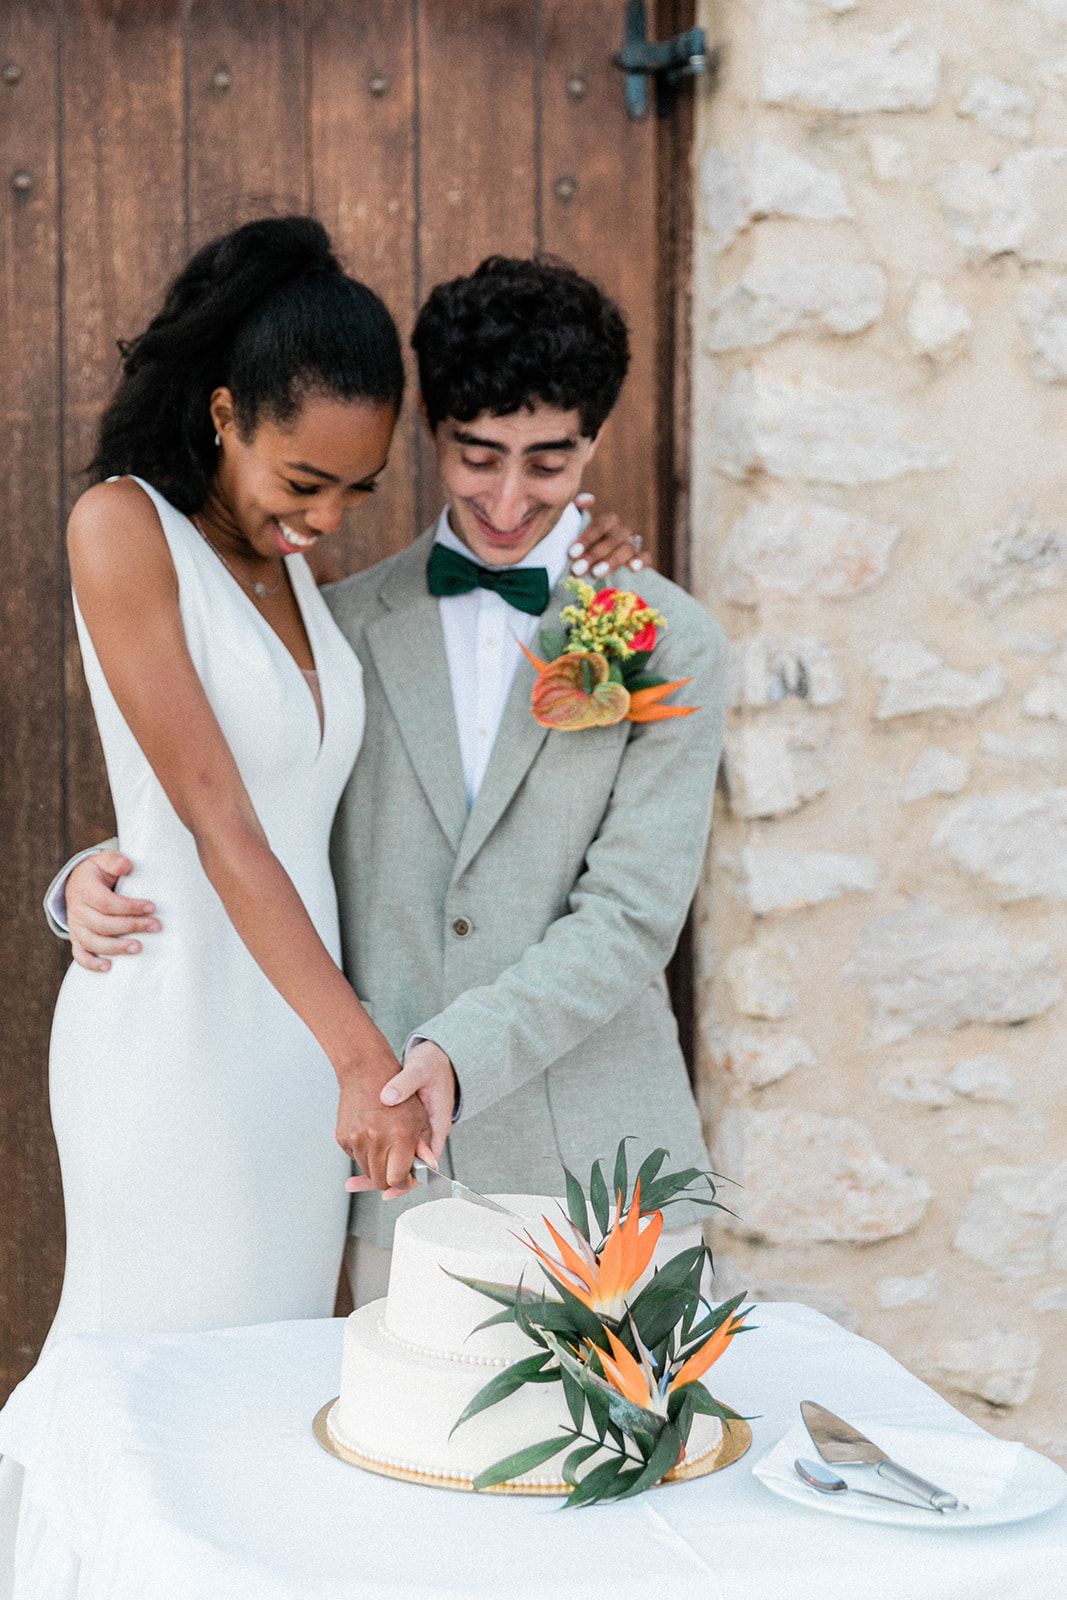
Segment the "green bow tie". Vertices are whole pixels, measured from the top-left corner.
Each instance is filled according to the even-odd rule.
[[[498,593],[507,604],[529,615],[540,616],[547,608],[551,591],[547,571],[543,568],[523,568],[497,569],[481,566],[440,543],[435,543],[428,564],[428,584],[430,593],[436,596],[452,596],[468,593],[479,587]]]

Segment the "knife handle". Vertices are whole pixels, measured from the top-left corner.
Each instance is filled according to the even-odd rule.
[[[955,1495],[941,1489],[907,1469],[888,1460],[877,1463],[876,1472],[883,1478],[912,1492],[928,1502],[933,1508],[939,1511],[950,1509],[966,1509]]]

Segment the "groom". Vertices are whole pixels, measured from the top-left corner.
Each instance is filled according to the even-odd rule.
[[[629,353],[623,318],[596,287],[561,263],[490,258],[471,275],[437,287],[421,311],[414,331],[424,418],[433,438],[447,503],[436,524],[403,552],[324,591],[332,613],[363,664],[367,717],[363,748],[337,815],[333,845],[347,975],[405,1065],[381,1093],[387,1105],[419,1092],[438,1131],[452,1125],[442,1167],[479,1191],[558,1193],[561,1163],[582,1176],[625,1135],[635,1135],[635,1152],[666,1145],[675,1168],[708,1164],[664,978],[699,877],[707,840],[721,736],[725,643],[720,629],[694,600],[655,572],[641,574],[642,597],[667,619],[648,669],[669,680],[691,679],[682,697],[695,714],[657,722],[550,731],[535,720],[529,702],[536,675],[519,644],[539,654],[539,629],[560,627],[569,549],[580,529],[574,497],[625,376]],[[353,1231],[374,1248],[389,1246],[396,1215],[408,1202],[365,1191],[354,1200]],[[671,1224],[699,1220],[697,1207],[674,1207]]]

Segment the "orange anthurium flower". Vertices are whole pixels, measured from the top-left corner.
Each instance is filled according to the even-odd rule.
[[[639,1181],[625,1220],[620,1220],[621,1194],[617,1204],[615,1221],[599,1253],[588,1260],[566,1242],[546,1217],[545,1222],[560,1251],[561,1260],[554,1259],[528,1237],[529,1246],[554,1275],[595,1315],[617,1322],[625,1314],[627,1297],[649,1265],[663,1225],[662,1212],[653,1212],[641,1229]]]
[[[566,652],[540,670],[532,694],[532,708],[535,720],[543,725],[565,731],[573,731],[593,726],[610,726],[622,721],[630,709],[630,695],[622,684],[610,681],[609,664],[605,657],[593,652]]]
[[[743,1319],[735,1315],[719,1326],[699,1350],[689,1357],[671,1381],[670,1390],[700,1378],[724,1351],[732,1338],[741,1327]]]

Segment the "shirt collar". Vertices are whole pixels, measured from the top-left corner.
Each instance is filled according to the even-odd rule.
[[[556,525],[528,554],[512,566],[517,569],[542,567],[546,570],[550,587],[554,589],[567,569],[569,549],[579,535],[582,514],[572,501],[565,509]],[[441,513],[436,525],[434,542],[439,543],[481,566],[467,546],[460,541],[451,528],[446,507]]]

